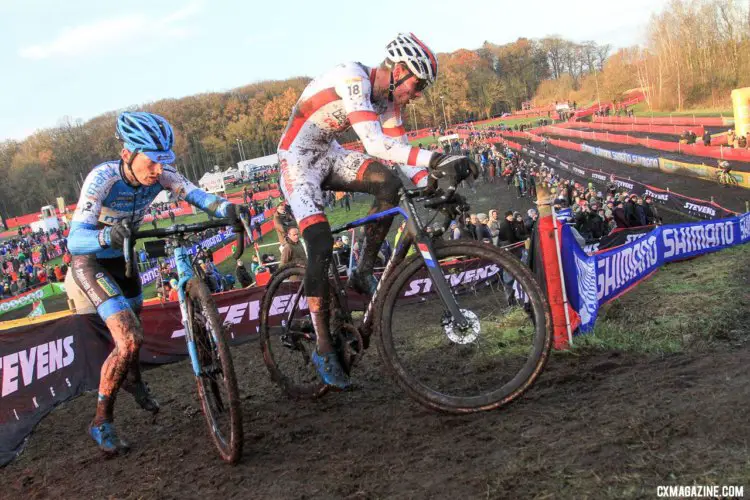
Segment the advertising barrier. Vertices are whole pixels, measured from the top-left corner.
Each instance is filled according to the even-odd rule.
[[[0,335],[0,466],[7,464],[20,452],[28,436],[36,424],[57,405],[82,393],[98,387],[101,365],[111,349],[105,324],[95,315],[85,316],[72,316],[44,323],[19,327]]]
[[[701,165],[664,158],[659,158],[659,168],[664,171],[670,173],[676,173],[682,175],[688,175],[716,181],[717,177],[718,168],[702,164]],[[750,172],[738,172],[732,171],[731,174],[737,182],[738,186],[750,189]]]
[[[704,219],[719,219],[736,215],[737,213],[714,202],[690,197],[670,190],[666,190],[636,181],[615,176],[615,182],[620,186],[642,196],[650,195],[658,203],[672,210],[694,217]],[[548,153],[541,153],[529,147],[523,147],[522,151],[532,156],[543,160],[547,163],[573,174],[586,182],[591,182],[603,190],[609,182],[610,174],[606,172],[595,170],[580,166],[572,162],[563,161]]]
[[[611,123],[631,124],[672,125],[684,125],[721,126],[726,126],[730,125],[734,122],[733,117],[706,117],[684,116],[650,117],[619,117],[609,116],[599,117],[595,116],[591,118],[594,122]]]
[[[34,302],[65,293],[64,285],[60,283],[50,283],[43,286],[4,300],[0,301],[0,316],[8,312],[22,308]]]
[[[693,132],[699,137],[703,136],[705,129],[702,125],[664,125],[638,124],[634,123],[628,124],[616,124],[596,122],[592,123],[572,122],[556,123],[557,127],[574,129],[579,128],[590,128],[599,130],[621,132],[638,132],[656,134],[673,135],[678,136],[687,131]]]
[[[670,152],[675,152],[688,155],[745,162],[750,162],[750,150],[731,148],[720,146],[704,146],[700,144],[681,144],[675,141],[666,141],[647,138],[634,137],[627,135],[582,131],[553,126],[546,126],[535,129],[539,133],[547,133],[567,137],[574,137],[594,141],[643,146],[647,148]]]
[[[581,144],[581,151],[586,152],[612,160],[631,165],[657,169],[659,168],[659,158],[639,155],[622,152],[617,152],[594,146],[590,146],[586,144]]]
[[[577,244],[570,228],[564,225],[562,229],[561,248],[567,295],[572,306],[580,316],[582,332],[591,331],[596,320],[599,306],[619,296],[662,266],[667,263],[690,258],[750,242],[750,212],[742,215],[722,220],[660,226],[636,240],[619,247],[590,256]]]

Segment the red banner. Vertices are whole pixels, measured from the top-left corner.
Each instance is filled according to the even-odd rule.
[[[555,126],[565,128],[589,128],[608,131],[631,132],[639,132],[657,134],[674,135],[678,136],[687,131],[693,132],[700,137],[704,134],[705,130],[704,126],[700,125],[695,126],[679,125],[661,125],[639,124],[632,123],[628,124],[592,123],[570,122],[556,124]]]
[[[574,137],[594,141],[623,144],[629,144],[643,146],[647,148],[690,155],[745,162],[750,162],[750,149],[736,149],[719,146],[705,146],[697,144],[688,145],[677,142],[634,137],[626,135],[578,131],[555,126],[544,126],[534,130],[566,137]]]
[[[600,117],[594,116],[592,121],[608,123],[624,123],[628,124],[633,123],[659,125],[691,125],[714,126],[727,126],[725,120],[730,120],[733,118],[713,117],[677,116],[659,117],[618,117],[608,116]]]

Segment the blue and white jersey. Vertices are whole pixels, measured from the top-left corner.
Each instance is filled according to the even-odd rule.
[[[95,254],[97,258],[113,258],[123,256],[122,251],[109,248],[109,231],[100,231],[118,222],[129,220],[135,230],[141,224],[154,198],[163,190],[170,190],[178,200],[184,200],[193,205],[218,217],[225,217],[229,201],[205,192],[194,185],[171,166],[165,165],[157,183],[151,186],[143,186],[133,187],[125,181],[122,175],[119,161],[111,161],[96,166],[85,179],[71,224],[71,228],[68,238],[68,248],[73,255]]]

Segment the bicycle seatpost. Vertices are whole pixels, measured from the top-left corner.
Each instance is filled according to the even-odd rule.
[[[124,220],[123,225],[128,231],[128,236],[124,239],[123,246],[123,250],[125,262],[125,274],[127,278],[132,278],[132,248],[131,241],[132,237],[130,233],[132,226],[130,220]]]

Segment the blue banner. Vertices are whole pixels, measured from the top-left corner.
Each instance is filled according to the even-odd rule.
[[[570,227],[562,226],[561,252],[567,295],[571,305],[578,313],[581,319],[580,332],[588,332],[594,327],[599,306],[618,296],[666,263],[693,257],[750,242],[750,212],[736,217],[712,221],[660,226],[636,240],[614,249],[590,256],[578,245]]]
[[[653,157],[633,154],[625,152],[613,151],[599,147],[583,144],[581,145],[582,151],[623,163],[650,168],[659,169],[658,157]]]

